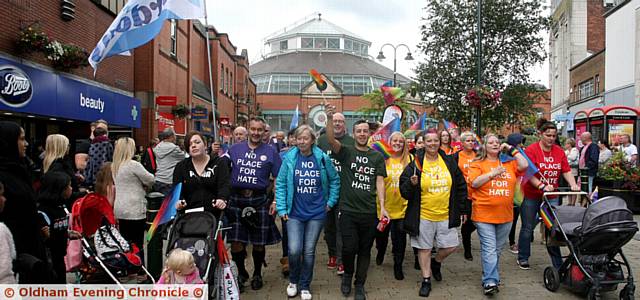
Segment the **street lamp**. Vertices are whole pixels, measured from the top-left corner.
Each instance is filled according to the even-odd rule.
[[[396,86],[396,82],[397,70],[396,72],[397,58],[396,60],[397,49],[403,46],[408,50],[407,54],[404,60],[410,61],[415,59],[412,56],[410,48],[407,45],[403,44],[393,45],[389,43],[385,43],[387,44],[382,45],[380,49],[379,53],[377,57],[378,60],[382,60],[386,59],[382,50],[385,46],[389,46],[393,48],[394,52],[393,57],[393,86]]]

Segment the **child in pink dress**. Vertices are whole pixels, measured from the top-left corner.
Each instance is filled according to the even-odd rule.
[[[171,251],[165,263],[165,267],[159,280],[158,279],[158,284],[203,284],[204,282],[200,277],[199,271],[195,264],[192,254],[188,251],[178,248]]]

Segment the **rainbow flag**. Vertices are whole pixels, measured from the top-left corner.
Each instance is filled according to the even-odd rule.
[[[419,159],[418,158],[416,154],[414,161],[415,167],[415,168],[417,171],[422,172],[423,168],[422,165],[422,161]],[[414,172],[415,174],[415,169]]]
[[[539,169],[531,161],[524,152],[521,148],[518,148],[519,151],[528,162],[528,167],[523,176],[519,176],[519,184],[516,185],[514,192],[514,203],[519,207],[524,198],[524,189],[523,185],[528,183],[528,182],[533,176],[539,172]],[[504,163],[515,160],[515,158],[507,154],[501,153],[499,158],[501,163]]]
[[[409,137],[413,138],[420,133],[425,130],[426,124],[426,112],[422,114],[422,115],[418,120],[405,131],[404,135],[409,138]]]
[[[311,69],[309,72],[310,76],[311,74],[312,79],[315,83],[318,90],[322,92],[323,91],[327,88],[327,83],[322,77],[320,73],[314,69]]]
[[[458,128],[457,124],[453,122],[450,122],[444,119],[443,120],[443,124],[446,130],[448,130],[452,128]]]
[[[400,131],[401,127],[401,120],[398,118],[394,118],[393,120],[383,126],[374,133],[372,134],[371,139],[372,142],[383,141],[388,142],[389,138],[393,132]]]
[[[391,81],[386,81],[380,88],[381,91],[385,100],[386,105],[390,105],[397,100],[403,96],[404,96],[404,91],[399,87],[393,87]]]
[[[371,144],[371,148],[381,153],[386,161],[389,157],[394,154],[394,152],[390,145],[384,140],[380,140]]]
[[[551,229],[553,225],[554,220],[553,215],[550,210],[552,209],[543,201],[541,205],[540,204],[540,209],[539,213],[542,220],[544,224],[547,229]]]
[[[175,186],[170,194],[166,196],[156,216],[147,233],[146,238],[148,242],[152,237],[157,229],[158,226],[167,222],[171,220],[176,215],[177,211],[176,206],[180,198],[182,186],[181,182]]]

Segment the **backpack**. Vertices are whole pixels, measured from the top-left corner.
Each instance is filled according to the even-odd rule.
[[[143,155],[141,159],[141,162],[144,168],[149,172],[153,174],[155,174],[157,169],[156,158],[152,148],[148,147]]]

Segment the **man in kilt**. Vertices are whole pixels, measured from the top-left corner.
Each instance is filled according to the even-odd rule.
[[[252,256],[254,264],[254,270],[251,286],[255,291],[263,287],[263,281],[261,271],[265,261],[265,245],[271,245],[280,242],[281,238],[274,221],[274,216],[270,214],[271,200],[267,196],[271,183],[270,176],[275,178],[278,174],[281,163],[281,159],[278,152],[272,147],[264,143],[262,139],[266,125],[264,119],[252,118],[249,123],[249,137],[247,141],[233,145],[228,152],[232,163],[231,176],[232,191],[227,212],[231,228],[227,237],[231,244],[232,259],[236,263],[239,273],[239,284],[241,288],[249,278],[244,262],[247,255],[246,248],[247,244],[253,244]]]

